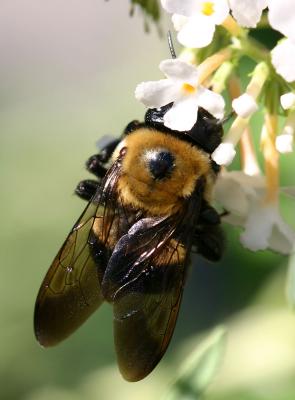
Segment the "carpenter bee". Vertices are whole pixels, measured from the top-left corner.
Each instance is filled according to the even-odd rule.
[[[211,154],[220,143],[223,134],[222,123],[203,109],[199,109],[198,119],[192,130],[185,132],[172,131],[164,126],[163,117],[171,105],[147,111],[144,122],[132,121],[125,129],[120,139],[108,144],[100,153],[93,156],[86,162],[87,169],[96,176],[97,180],[84,180],[76,187],[76,194],[90,202],[72,229],[54,260],[42,284],[36,301],[34,321],[36,339],[45,347],[55,345],[70,335],[105,301],[112,305],[114,316],[114,338],[119,368],[124,378],[129,381],[140,381],[153,370],[164,354],[171,339],[177,318],[187,273],[191,250],[195,251],[212,261],[218,260],[222,255],[224,238],[220,225],[220,216],[210,204],[213,186],[220,169],[211,158]]]

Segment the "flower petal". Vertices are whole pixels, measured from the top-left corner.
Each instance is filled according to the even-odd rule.
[[[178,31],[187,23],[188,17],[182,16],[184,15],[177,14],[173,14],[171,18],[173,25],[175,30]]]
[[[221,24],[226,18],[229,14],[229,10],[228,1],[226,0],[214,0],[212,1],[214,4],[214,13],[212,14],[212,18],[216,25],[217,24]]]
[[[293,82],[295,79],[295,45],[288,39],[282,41],[273,49],[271,53],[272,57],[272,63],[275,68],[277,73],[281,75],[287,82]]]
[[[160,69],[167,77],[173,81],[179,81],[188,83],[196,87],[198,76],[198,71],[196,67],[182,60],[178,59],[168,59],[161,62],[159,66]]]
[[[169,128],[173,130],[181,131],[185,131],[190,130],[197,121],[198,109],[198,105],[197,100],[195,96],[190,96],[188,97],[184,97],[175,102],[171,109],[165,114],[164,119],[164,125]]]
[[[286,133],[284,134],[278,135],[276,138],[276,143],[275,141],[276,148],[279,152],[283,154],[287,153],[291,153],[293,150],[293,134],[290,134]]]
[[[275,220],[273,215],[273,211],[272,207],[261,206],[261,205],[257,199],[251,199],[249,210],[248,217],[245,224],[245,231],[241,234],[240,239],[242,244],[247,248],[253,251],[261,250],[265,250],[268,246],[268,239],[270,238],[273,226]]]
[[[289,109],[293,107],[294,107],[295,103],[295,95],[293,92],[289,92],[282,95],[281,94],[280,100],[282,107],[285,110]]]
[[[178,14],[185,16],[190,16],[196,12],[198,11],[198,0],[161,0],[162,7],[169,13],[173,13]]]
[[[295,233],[289,225],[284,222],[280,217],[276,224],[273,228],[272,233],[269,240],[268,248],[269,248],[282,254],[289,254],[295,250]]]
[[[135,95],[136,99],[142,102],[146,106],[150,108],[157,108],[165,105],[172,102],[178,98],[180,94],[178,89],[173,82],[167,79],[156,81],[143,82],[138,85],[135,90]]]
[[[263,204],[256,199],[251,202],[247,220],[245,224],[245,230],[240,237],[242,244],[247,248],[253,251],[262,250],[269,248],[287,255],[292,250],[295,243],[295,232],[282,219],[276,206]]]
[[[211,18],[210,20],[204,16],[200,15],[195,16],[188,19],[187,23],[183,26],[179,32],[177,37],[179,42],[183,45],[187,47],[194,48],[201,48],[206,46],[210,44],[213,38],[215,30],[215,25]]]
[[[295,23],[294,4],[294,0],[268,0],[269,13],[268,14],[269,21],[271,26],[282,33],[294,42],[295,42]]]
[[[249,198],[257,196],[257,192],[263,190],[265,186],[265,178],[261,175],[254,175],[250,176],[241,171],[230,171],[222,170],[215,185],[214,192],[214,197],[218,204],[222,205],[224,209],[228,210],[230,214],[237,214],[244,217],[247,215],[248,211]]]
[[[246,215],[248,210],[248,200],[240,183],[233,178],[228,172],[222,173],[218,178],[214,190],[214,199],[225,209],[231,214],[233,215],[237,214],[242,215]]]
[[[240,96],[232,101],[232,106],[237,115],[238,115],[243,118],[247,118],[251,116],[252,114],[258,110],[258,106],[254,98],[247,93],[245,93]]]
[[[230,165],[233,160],[236,154],[236,152],[232,143],[221,143],[214,151],[211,156],[212,159],[219,165]]]
[[[244,27],[255,28],[261,17],[263,9],[267,7],[267,0],[247,0],[249,1],[241,0],[229,0],[230,7],[232,11],[233,17],[237,20],[238,24]]]
[[[214,92],[203,87],[199,87],[197,94],[199,107],[200,106],[209,112],[216,118],[221,119],[219,118],[223,118],[224,114],[225,102],[223,98],[220,94]]]

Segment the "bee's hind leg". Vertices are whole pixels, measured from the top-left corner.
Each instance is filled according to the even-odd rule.
[[[196,250],[196,252],[200,254],[210,261],[216,261],[220,260],[223,254],[225,242],[225,237],[222,229],[220,225],[221,221],[220,216],[216,210],[211,206],[207,203],[205,201],[200,211],[200,215],[197,227],[196,228],[193,239],[193,245]]]

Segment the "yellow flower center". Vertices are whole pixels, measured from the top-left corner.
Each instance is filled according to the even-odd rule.
[[[202,7],[202,13],[207,16],[211,16],[214,12],[215,11],[214,8],[214,3],[212,2],[203,2]]]
[[[196,90],[196,88],[190,84],[188,83],[183,83],[182,88],[186,95],[187,94],[191,94],[195,92]]]

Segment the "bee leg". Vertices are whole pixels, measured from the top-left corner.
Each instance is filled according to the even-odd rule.
[[[98,181],[88,179],[80,182],[75,189],[75,193],[81,198],[85,200],[90,201],[100,185],[100,181],[105,175],[107,171],[106,165],[111,157],[114,150],[120,141],[120,139],[115,139],[102,148],[101,152],[92,156],[87,160],[86,165],[86,169],[97,177]]]
[[[131,133],[135,130],[145,126],[145,123],[141,122],[137,120],[133,120],[128,124],[124,130],[123,135],[127,135]]]
[[[92,156],[87,160],[86,165],[86,169],[97,177],[102,179],[105,175],[107,170],[106,165],[110,159],[113,152],[121,140],[122,139],[116,139],[104,146],[102,149],[99,153]]]
[[[85,200],[90,201],[93,196],[96,192],[100,184],[98,181],[91,180],[87,179],[89,180],[84,180],[80,182],[79,183],[76,188],[75,190],[75,194],[79,196],[81,198]]]
[[[225,239],[223,231],[219,225],[199,225],[196,230],[193,239],[193,245],[196,249],[196,252],[200,254],[207,259],[211,261],[216,261],[220,260],[223,254],[225,242]]]
[[[221,215],[210,205],[206,202],[203,203],[200,212],[199,221],[198,221],[200,224],[217,225],[221,223],[221,218],[223,215],[224,214]]]
[[[197,252],[202,255],[206,258],[211,261],[218,261],[221,257],[223,252],[224,246],[225,241],[223,232],[220,226],[221,221],[221,217],[215,209],[210,205],[204,201],[201,208],[197,227],[193,238],[194,246]]]

